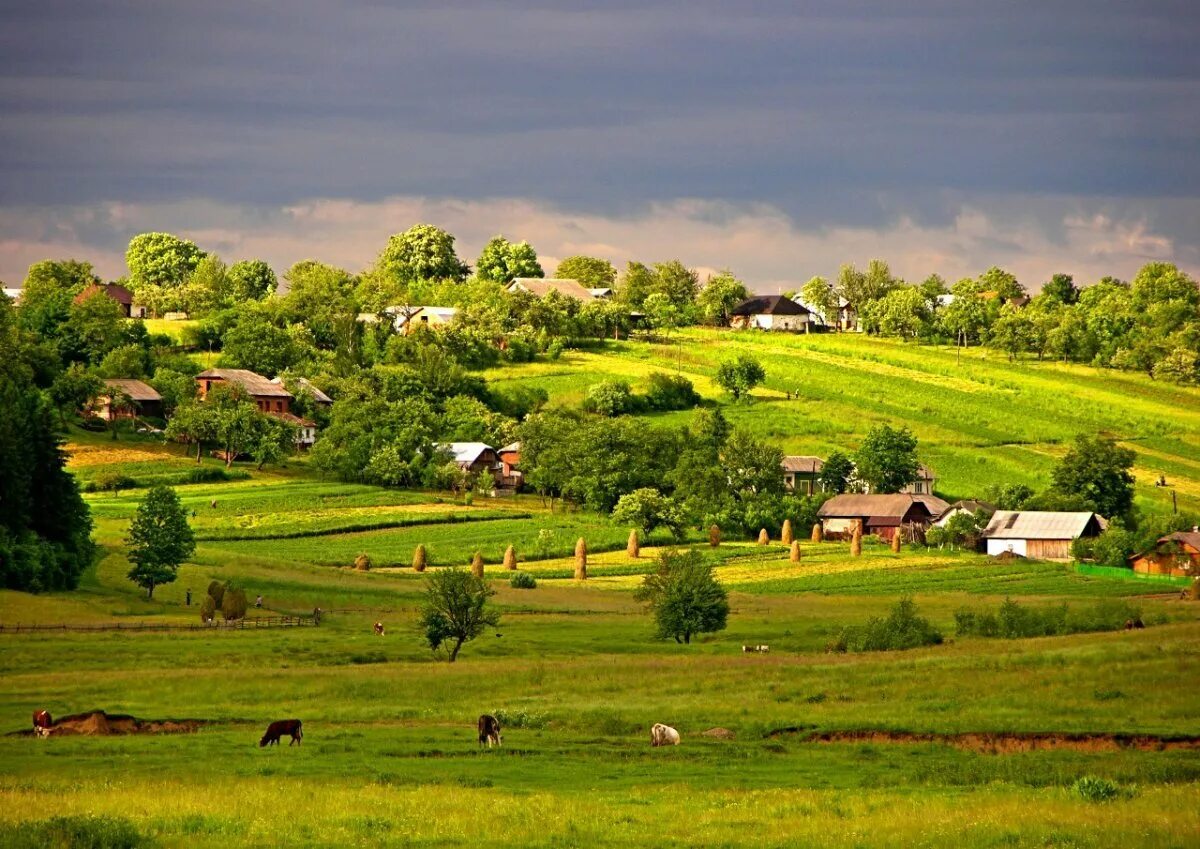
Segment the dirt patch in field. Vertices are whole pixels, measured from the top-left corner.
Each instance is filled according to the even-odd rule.
[[[884,744],[908,744],[939,743],[967,750],[991,754],[1006,754],[1040,750],[1062,749],[1089,752],[1113,751],[1125,749],[1156,751],[1179,749],[1200,749],[1200,736],[1173,736],[1106,734],[1081,734],[1046,732],[927,734],[906,732],[869,730],[865,731],[844,731],[810,732],[807,741],[828,744],[853,743]],[[789,733],[805,733],[799,729],[781,729],[768,736],[778,736]]]
[[[61,717],[54,721],[42,736],[84,735],[89,736],[114,736],[138,734],[168,734],[191,733],[198,731],[208,721],[191,719],[177,720],[143,720],[129,715],[109,714],[100,710]],[[22,736],[36,736],[38,732],[34,728],[15,733]]]
[[[702,732],[701,736],[725,740],[730,740],[735,739],[736,735],[733,731],[722,727],[714,727]]]

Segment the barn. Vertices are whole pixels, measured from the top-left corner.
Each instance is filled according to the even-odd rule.
[[[1178,577],[1193,577],[1200,576],[1200,528],[1193,527],[1191,531],[1175,532],[1159,538],[1150,550],[1137,554],[1129,559],[1135,572],[1152,575],[1168,575]]]
[[[848,537],[856,526],[861,527],[864,535],[875,535],[885,540],[891,540],[897,528],[904,527],[927,528],[934,514],[925,499],[909,494],[899,493],[895,494],[841,494],[830,499],[821,506],[818,512],[824,535],[828,538],[839,538]]]
[[[730,324],[733,328],[793,331],[808,330],[810,324],[814,323],[813,317],[808,309],[791,299],[781,295],[753,296],[738,305],[731,312]]]
[[[1071,559],[1071,544],[1076,539],[1098,536],[1108,525],[1103,518],[1091,512],[1009,511],[997,510],[983,533],[989,555],[1013,554],[1034,559],[1067,561]]]

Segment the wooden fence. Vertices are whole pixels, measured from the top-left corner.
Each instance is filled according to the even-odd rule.
[[[240,620],[184,623],[147,622],[78,624],[44,624],[0,623],[0,635],[9,634],[59,632],[94,632],[117,631],[123,632],[212,631],[236,631],[278,628],[313,627],[320,625],[320,620],[311,614],[267,617],[254,617]]]

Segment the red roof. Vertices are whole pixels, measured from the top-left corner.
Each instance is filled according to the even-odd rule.
[[[78,304],[99,293],[103,293],[117,302],[127,306],[133,303],[133,293],[122,285],[113,283],[105,285],[95,284],[90,284],[81,291],[73,300],[73,304]]]

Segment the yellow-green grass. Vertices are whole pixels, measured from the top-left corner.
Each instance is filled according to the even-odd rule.
[[[719,403],[732,420],[794,453],[823,454],[854,448],[870,426],[881,422],[910,425],[920,440],[920,455],[938,474],[940,492],[950,498],[981,496],[989,484],[1023,483],[1037,488],[1047,485],[1051,467],[1077,433],[1110,433],[1137,451],[1138,505],[1148,511],[1170,510],[1171,493],[1153,485],[1163,473],[1174,486],[1181,509],[1200,510],[1200,390],[1154,381],[1140,374],[1026,360],[1013,363],[980,348],[959,353],[955,348],[915,345],[851,334],[792,335],[695,329],[682,332],[671,345],[608,342],[601,351],[568,353],[556,362],[500,367],[487,375],[499,385],[525,383],[541,386],[551,394],[551,405],[575,406],[597,380],[620,378],[642,387],[652,371],[682,371],[708,401]],[[755,393],[753,403],[731,404],[711,382],[720,360],[743,351],[763,361],[768,377]],[[652,416],[662,423],[684,424],[687,412]]]

